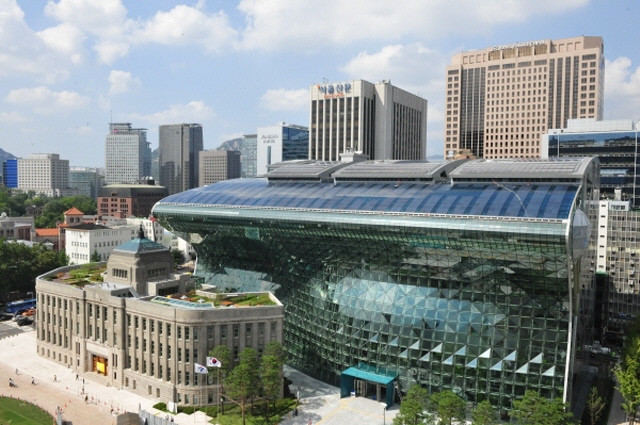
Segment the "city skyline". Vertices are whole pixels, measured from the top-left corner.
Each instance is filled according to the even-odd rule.
[[[428,100],[427,155],[443,154],[446,67],[455,53],[514,43],[588,35],[603,37],[606,57],[604,119],[640,119],[640,54],[631,47],[639,4],[627,2],[604,4],[582,0],[559,2],[461,2],[457,5],[385,2],[324,2],[321,8],[315,4],[278,0],[264,4],[246,1],[230,4],[219,1],[162,1],[151,3],[111,0],[93,4],[72,0],[41,2],[0,0],[0,127],[3,131],[0,148],[21,158],[34,153],[58,153],[75,166],[105,167],[102,145],[110,122],[130,122],[137,128],[147,128],[152,150],[158,147],[158,125],[197,122],[203,124],[204,150],[218,147],[222,142],[281,122],[309,126],[309,85],[326,81],[383,80]]]

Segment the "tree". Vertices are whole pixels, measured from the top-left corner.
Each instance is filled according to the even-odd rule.
[[[179,265],[184,263],[184,256],[182,251],[176,248],[172,248],[174,249],[171,249],[171,253],[174,263],[175,266]]]
[[[438,415],[440,425],[451,425],[459,423],[465,423],[466,411],[465,412],[466,404],[464,400],[453,392],[454,391],[447,390],[433,394],[430,399],[430,410]]]
[[[36,277],[49,271],[67,265],[69,260],[64,253],[50,250],[42,244],[35,244],[31,247],[21,243],[0,239],[0,293],[5,293],[13,291],[28,292],[33,292],[35,289],[35,281]]]
[[[472,425],[494,425],[498,423],[496,417],[496,413],[489,400],[483,400],[482,402],[478,403],[477,407],[473,410],[471,414],[472,420]]]
[[[232,366],[230,356],[230,351],[226,345],[218,345],[209,351],[208,356],[216,358],[221,364],[220,368],[209,369],[209,374],[215,384],[220,386],[220,393],[224,393],[223,383],[231,370],[232,370]],[[224,415],[224,403],[222,403],[222,412]]]
[[[433,415],[426,411],[428,403],[428,394],[426,390],[418,385],[414,385],[409,390],[401,402],[399,412],[393,420],[393,425],[430,425],[434,424]]]
[[[98,249],[94,249],[94,252],[92,253],[90,261],[95,263],[101,261],[101,257],[97,250]]]
[[[638,406],[640,403],[640,390],[639,363],[637,358],[626,356],[623,363],[615,369],[614,373],[618,382],[618,389],[622,395],[623,401],[621,405],[622,408],[628,416],[634,416]]]
[[[260,377],[262,386],[266,400],[266,405],[267,409],[266,414],[266,422],[269,423],[270,413],[270,405],[269,400],[273,400],[273,407],[275,408],[276,400],[280,394],[280,391],[282,387],[282,380],[281,371],[282,365],[276,356],[270,355],[263,355],[261,360]]]
[[[249,400],[260,393],[259,367],[256,350],[246,347],[240,354],[240,362],[231,372],[225,381],[225,391],[229,399],[240,407],[242,417],[243,425],[246,425],[246,408]]]
[[[602,416],[606,405],[605,401],[600,396],[596,387],[592,387],[588,398],[586,406],[587,412],[589,416],[591,425],[596,425]]]
[[[513,409],[511,413],[511,417],[516,420],[516,424],[523,425],[561,425],[574,424],[573,415],[567,411],[567,405],[563,403],[561,399],[558,398],[551,400],[544,398],[534,391],[528,390],[522,399],[513,401]]]

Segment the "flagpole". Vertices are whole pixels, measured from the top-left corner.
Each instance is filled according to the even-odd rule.
[[[217,400],[217,414],[216,421],[218,425],[219,423],[219,415],[220,407],[221,393],[220,388],[221,390],[220,377],[220,367],[218,367],[218,381]]]

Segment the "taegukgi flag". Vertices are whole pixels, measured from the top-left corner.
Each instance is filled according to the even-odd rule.
[[[222,365],[220,361],[214,357],[207,357],[207,366],[210,367],[216,367],[220,368]]]
[[[204,366],[197,363],[194,364],[195,373],[200,374],[206,374],[208,373],[208,369]]]

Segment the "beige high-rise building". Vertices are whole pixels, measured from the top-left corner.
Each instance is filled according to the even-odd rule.
[[[478,158],[541,158],[541,135],[551,128],[564,128],[568,119],[579,118],[589,118],[602,119],[604,99],[604,46],[602,37],[592,36],[582,36],[555,40],[550,39],[490,47],[482,50],[464,52],[454,55],[446,71],[446,103],[444,155],[446,159],[454,158],[459,150],[469,150]]]
[[[422,160],[426,158],[427,100],[394,86],[388,81],[373,83],[362,80],[355,80],[346,82],[315,84],[310,87],[310,114],[309,159],[327,161],[340,161],[340,155],[349,152],[360,152],[366,155],[372,160]]]
[[[199,152],[199,186],[203,186],[215,183],[219,181],[233,179],[241,177],[241,152],[234,150],[207,150]]]

